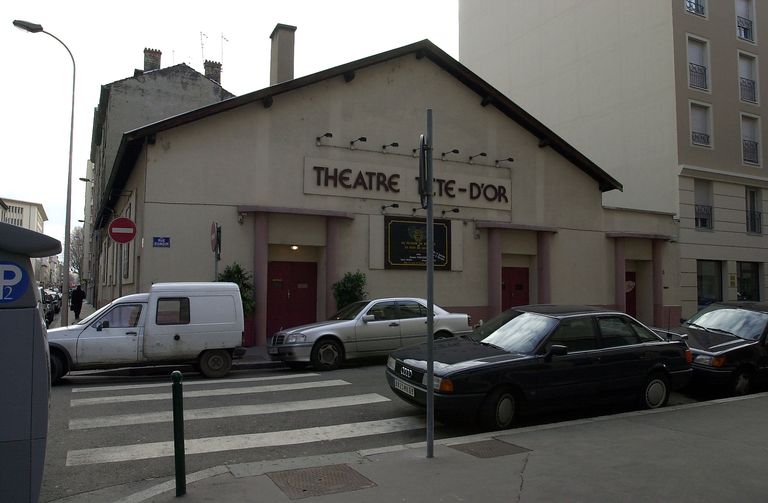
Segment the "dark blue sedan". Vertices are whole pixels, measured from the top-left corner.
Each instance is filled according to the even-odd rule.
[[[582,402],[600,395],[632,395],[643,408],[659,408],[667,403],[671,390],[683,387],[690,381],[692,354],[682,338],[671,335],[669,341],[624,313],[587,306],[567,306],[541,305],[513,308],[490,320],[466,337],[434,341],[434,404],[437,417],[450,418],[469,414],[491,429],[503,429],[512,425],[522,403],[533,405],[561,405],[566,402]],[[426,343],[397,350],[388,359],[386,375],[390,386],[399,397],[418,406],[426,405],[427,363]]]

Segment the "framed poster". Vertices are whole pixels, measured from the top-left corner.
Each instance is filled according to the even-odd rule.
[[[385,269],[426,269],[427,261],[427,235],[426,218],[387,216],[385,220]],[[442,220],[434,219],[433,223],[434,231],[434,270],[451,270],[450,257],[450,220]]]

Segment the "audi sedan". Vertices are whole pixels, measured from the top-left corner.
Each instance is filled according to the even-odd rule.
[[[434,368],[433,381],[435,414],[437,418],[472,417],[490,429],[504,429],[512,425],[522,405],[561,405],[566,402],[580,403],[601,395],[607,396],[634,397],[640,406],[651,409],[664,406],[668,400],[671,390],[683,387],[690,380],[692,355],[682,338],[673,334],[666,339],[624,313],[594,307],[540,305],[513,308],[488,321],[468,336],[435,342],[433,354]],[[389,385],[398,396],[417,406],[425,407],[428,381],[426,343],[394,351],[388,359],[386,374]]]
[[[312,364],[316,370],[332,370],[338,368],[345,360],[370,356],[385,355],[396,348],[425,341],[427,333],[427,301],[420,298],[384,298],[357,302],[344,307],[329,320],[282,330],[269,337],[267,349],[272,361],[281,361],[290,367],[297,368]],[[471,332],[468,314],[451,313],[433,304],[434,321],[432,335],[436,338],[446,338]]]

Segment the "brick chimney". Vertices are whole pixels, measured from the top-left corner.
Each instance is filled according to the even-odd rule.
[[[271,46],[270,85],[273,85],[290,80],[294,79],[294,44],[296,27],[278,23],[270,36],[272,41]]]
[[[160,69],[161,63],[161,51],[156,49],[144,48],[144,72]]]
[[[208,60],[204,60],[204,68],[205,76],[210,79],[220,84],[221,82],[221,72],[222,64],[218,62]]]

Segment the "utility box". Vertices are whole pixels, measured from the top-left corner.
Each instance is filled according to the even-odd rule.
[[[0,368],[0,468],[0,500],[19,502],[38,502],[45,460],[50,384],[49,358],[46,327],[39,307],[40,295],[33,273],[31,257],[46,257],[59,254],[62,246],[59,241],[39,233],[0,222],[0,354],[4,357]]]

